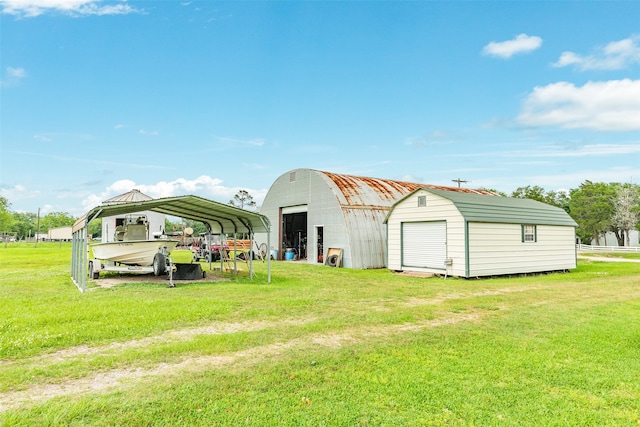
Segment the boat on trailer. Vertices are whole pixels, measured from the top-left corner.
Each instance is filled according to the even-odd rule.
[[[99,271],[135,272],[142,273],[153,273],[158,276],[167,272],[171,263],[168,257],[180,241],[160,236],[149,236],[149,224],[146,215],[129,215],[124,218],[123,223],[115,228],[114,241],[92,244],[91,249],[93,253],[93,259],[89,263],[89,276],[94,279],[99,278]]]

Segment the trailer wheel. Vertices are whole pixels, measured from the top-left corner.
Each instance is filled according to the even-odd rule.
[[[153,265],[153,272],[155,276],[159,276],[165,273],[166,269],[166,258],[162,253],[158,253],[154,256]]]
[[[92,279],[98,279],[99,277],[99,271],[94,271],[94,268],[93,261],[90,261],[89,264],[89,277]]]

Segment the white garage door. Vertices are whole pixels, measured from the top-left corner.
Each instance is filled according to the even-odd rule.
[[[434,222],[410,222],[402,223],[402,265],[405,267],[415,267],[445,269],[446,249],[446,221],[436,221]]]

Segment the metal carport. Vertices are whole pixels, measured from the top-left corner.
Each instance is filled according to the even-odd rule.
[[[143,211],[153,211],[176,217],[199,221],[205,224],[212,233],[230,234],[235,233],[248,233],[253,243],[255,232],[266,233],[267,237],[267,247],[270,247],[270,223],[267,217],[259,213],[248,211],[193,195],[188,195],[125,203],[103,204],[92,209],[75,222],[72,231],[72,247],[71,278],[81,292],[85,293],[87,280],[89,251],[88,242],[88,226],[91,221],[99,218]],[[270,256],[267,256],[268,268],[267,282],[271,281]],[[250,277],[253,277],[252,260],[250,260]]]

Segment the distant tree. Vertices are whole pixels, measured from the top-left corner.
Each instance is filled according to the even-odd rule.
[[[102,218],[97,218],[99,219],[94,220],[89,223],[88,232],[92,237],[93,238],[101,237],[102,231]]]
[[[570,197],[570,191],[560,191],[556,192],[551,192],[554,196],[555,203],[552,204],[565,210],[569,214],[571,214]]]
[[[177,231],[178,228],[176,224],[172,222],[167,218],[165,216],[164,232],[167,233],[172,233],[176,231]]]
[[[44,216],[40,221],[40,232],[46,232],[50,229],[59,227],[70,226],[74,224],[76,218],[72,216],[65,212],[51,212]]]
[[[36,231],[37,227],[37,214],[33,213],[26,213],[14,212],[12,214],[13,218],[13,222],[10,230],[16,233],[18,239],[24,239],[34,235]]]
[[[1,234],[12,232],[13,221],[13,217],[9,209],[11,204],[5,197],[0,197],[0,232]]]
[[[194,236],[198,236],[203,233],[207,233],[207,228],[205,224],[199,221],[189,220],[185,219],[184,221],[185,227],[191,228],[193,230],[193,234]]]
[[[616,236],[619,246],[630,246],[630,231],[636,228],[639,222],[640,208],[640,187],[636,185],[625,184],[617,186],[615,196],[613,200],[614,211],[611,220],[611,230]]]
[[[243,209],[254,207],[256,206],[256,204],[249,192],[245,190],[240,190],[228,204]]]
[[[511,193],[511,197],[518,198],[524,198],[538,201],[546,203],[546,191],[542,187],[536,186],[527,186],[525,187],[519,187]]]
[[[570,190],[570,203],[569,203],[571,215],[578,225],[577,233],[581,240],[589,242],[594,238],[597,245],[600,245],[600,236],[606,233],[611,227],[611,221],[614,211],[612,200],[615,196],[616,191],[613,185],[605,183],[594,183],[588,180],[581,184],[579,188]]]
[[[523,198],[535,200],[564,209],[566,212],[570,212],[569,198],[569,194],[565,192],[548,191],[541,187],[537,186],[528,186],[524,187],[519,187],[511,193],[511,197],[518,198]]]
[[[199,221],[184,219],[177,222],[171,222],[169,219],[165,218],[165,233],[183,232],[187,228],[191,228],[193,231],[193,235],[196,236],[207,231],[205,224]]]

